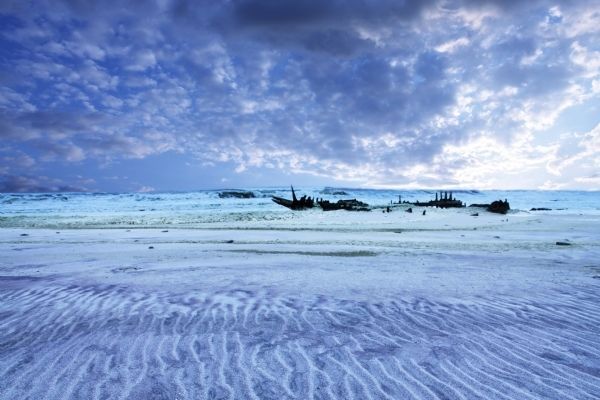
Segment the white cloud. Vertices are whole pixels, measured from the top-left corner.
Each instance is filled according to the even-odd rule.
[[[458,48],[463,47],[469,45],[470,41],[466,37],[462,37],[457,39],[442,43],[442,44],[437,46],[435,49],[436,51],[446,53],[454,53]]]
[[[141,50],[134,54],[128,64],[125,68],[130,71],[143,71],[156,65],[157,61],[156,57],[153,51],[146,49],[145,50]]]
[[[600,51],[589,51],[586,47],[582,46],[579,42],[575,41],[571,46],[571,51],[570,56],[573,63],[581,67],[586,71],[584,77],[589,78],[594,78],[600,75]]]
[[[156,191],[156,190],[154,187],[150,186],[142,186],[137,189],[137,192],[142,193],[148,193]]]

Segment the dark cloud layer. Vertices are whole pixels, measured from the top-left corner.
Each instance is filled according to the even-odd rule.
[[[0,192],[16,193],[31,192],[77,192],[88,191],[91,189],[80,186],[76,186],[43,176],[38,177],[24,176],[6,176],[1,178],[0,179]]]
[[[169,152],[197,158],[198,162],[224,165],[223,176],[236,173],[227,169],[233,164],[238,172],[254,168],[286,169],[364,184],[462,184],[457,171],[479,162],[472,157],[450,155],[448,146],[464,146],[490,135],[505,144],[543,128],[549,112],[598,97],[591,92],[599,75],[587,66],[598,50],[597,9],[594,2],[428,0],[424,1],[371,0],[297,1],[278,0],[105,2],[71,1],[3,2],[0,6],[0,135],[5,143],[0,156],[11,158],[19,152],[36,159],[35,165],[6,164],[0,170],[5,179],[1,191],[62,190],[66,186],[40,183],[32,177],[60,175],[62,165],[90,162],[102,165],[129,159],[143,159]]]

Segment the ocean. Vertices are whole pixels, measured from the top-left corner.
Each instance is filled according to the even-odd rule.
[[[231,223],[243,224],[247,221],[285,221],[297,218],[298,214],[272,202],[271,195],[291,198],[290,187],[273,187],[269,188],[243,188],[186,192],[140,193],[8,193],[0,194],[0,227],[79,228],[134,227],[182,227],[186,228],[205,227],[212,224]],[[551,213],[561,213],[600,214],[600,191],[552,191],[522,190],[504,191],[454,190],[452,195],[467,204],[486,203],[505,198],[510,202],[512,213],[526,213],[532,208],[549,208]],[[296,194],[333,200],[355,198],[375,207],[384,207],[392,201],[397,202],[400,195],[403,201],[426,201],[434,198],[436,190],[381,190],[356,188],[296,187]],[[226,190],[251,191],[255,197],[246,199],[232,198],[220,198],[219,193]],[[315,210],[309,212],[322,212]]]

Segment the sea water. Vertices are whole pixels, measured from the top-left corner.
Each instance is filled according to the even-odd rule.
[[[140,193],[0,193],[0,227],[80,228],[109,227],[158,227],[162,226],[181,227],[202,227],[208,224],[224,222],[265,221],[287,219],[293,212],[272,202],[271,196],[292,198],[290,187],[274,187],[270,188],[239,188],[230,190],[251,191],[255,198],[222,198],[218,196],[223,190],[209,190],[190,192]],[[551,213],[567,213],[600,214],[600,191],[538,191],[534,190],[500,191],[453,190],[453,197],[468,205],[508,199],[513,213],[528,212],[532,208],[549,208]],[[399,200],[411,202],[433,200],[437,190],[379,190],[358,188],[296,187],[297,197],[304,195],[321,198],[335,202],[340,199],[357,199],[375,207],[384,207]]]

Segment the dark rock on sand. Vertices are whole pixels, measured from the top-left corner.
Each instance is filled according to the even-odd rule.
[[[219,198],[255,198],[255,196],[253,192],[249,191],[223,191],[218,194]]]
[[[568,246],[572,245],[572,243],[563,241],[558,241],[557,240],[556,245],[561,246]]]
[[[493,202],[487,207],[487,211],[495,213],[505,214],[511,209],[507,200],[502,201],[498,200]]]
[[[405,210],[405,212],[410,213],[414,212],[413,211],[412,208],[407,208],[409,209]]]
[[[337,190],[334,188],[327,187],[320,191],[321,194],[330,195],[346,196],[349,195],[348,193],[342,190],[337,189]]]
[[[495,213],[505,214],[510,210],[510,206],[507,200],[501,201],[502,200],[498,200],[496,201],[495,201],[490,204],[472,204],[468,207],[473,207],[486,208],[487,211]]]
[[[553,209],[547,208],[531,208],[530,211],[550,211]]]

